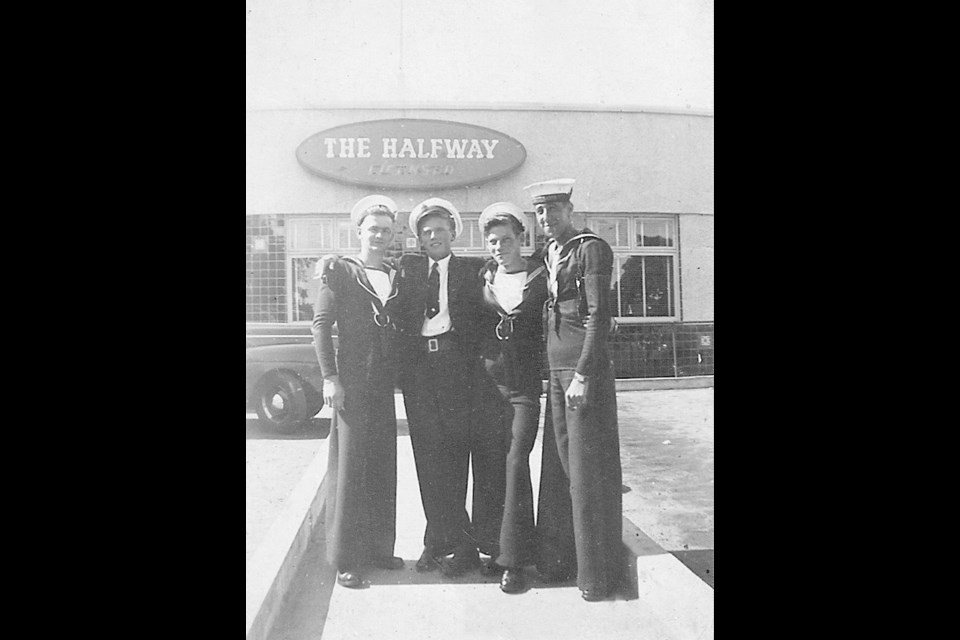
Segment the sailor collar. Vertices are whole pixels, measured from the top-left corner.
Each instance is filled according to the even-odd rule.
[[[373,297],[378,305],[382,305],[382,301],[372,285],[366,273],[367,267],[363,261],[354,256],[346,256],[341,259],[351,263],[357,266],[356,280],[360,287]],[[390,284],[391,291],[387,301],[397,296],[398,291],[394,285],[395,278],[397,271],[392,265],[385,263],[383,265],[385,273],[388,275]]]
[[[530,291],[531,283],[538,277],[545,273],[545,267],[534,260],[528,258],[526,268],[526,277],[523,285],[521,302],[509,314],[505,311],[500,303],[492,286],[494,282],[498,267],[493,265],[486,265],[483,276],[485,281],[484,296],[488,302],[492,304],[502,318],[506,316],[514,316],[518,314],[520,306],[525,302]]]
[[[601,239],[600,237],[587,228],[585,228],[567,240],[560,246],[559,253],[559,257],[556,264],[556,269],[569,258],[572,250],[583,242],[588,239]],[[549,256],[552,249],[560,244],[555,239],[551,238],[544,247],[545,261],[549,264]]]

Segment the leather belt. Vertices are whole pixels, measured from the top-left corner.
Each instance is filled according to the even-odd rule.
[[[457,348],[457,341],[451,333],[447,332],[436,336],[421,338],[421,346],[422,350],[428,353],[438,353],[451,351]]]

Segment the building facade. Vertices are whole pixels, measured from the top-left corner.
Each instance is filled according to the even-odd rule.
[[[394,254],[420,251],[414,234],[406,226],[406,213],[427,197],[442,197],[457,206],[463,217],[464,233],[454,241],[455,254],[487,256],[477,224],[479,213],[490,203],[505,200],[518,204],[528,215],[524,254],[528,255],[545,242],[522,186],[538,181],[563,177],[576,179],[572,198],[576,227],[586,226],[608,241],[616,257],[610,300],[619,326],[612,351],[618,378],[680,377],[713,374],[714,328],[713,240],[714,236],[713,115],[675,111],[570,108],[436,109],[395,108],[261,109],[247,111],[246,316],[248,338],[257,341],[310,340],[313,264],[324,253],[349,254],[359,249],[348,211],[358,199],[373,192],[391,196],[400,208]],[[522,145],[523,157],[498,175],[465,177],[467,183],[444,187],[444,178],[456,177],[471,155],[467,138],[471,130],[492,131],[474,148],[476,158],[496,161],[495,133]],[[419,127],[404,152],[404,137],[382,137],[384,120],[401,133],[406,125]],[[465,126],[460,149],[450,149],[449,127]],[[359,181],[338,175],[350,163],[366,176]],[[366,138],[342,138],[343,131],[375,132]],[[446,138],[430,147],[432,125]],[[312,165],[308,153],[320,156],[321,171]]]

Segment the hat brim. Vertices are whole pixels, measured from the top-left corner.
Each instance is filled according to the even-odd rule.
[[[519,223],[521,228],[525,229],[527,224],[526,216],[521,208],[513,203],[504,201],[495,203],[490,205],[483,210],[478,220],[478,228],[483,231],[488,222],[499,217],[501,218],[506,216],[514,219]]]
[[[354,206],[351,211],[351,219],[355,225],[359,225],[372,208],[381,207],[387,210],[385,213],[391,217],[394,221],[396,220],[398,208],[395,202],[387,196],[377,195],[371,195],[360,199]]]
[[[548,194],[536,196],[532,199],[533,204],[543,204],[557,202],[569,202],[572,194],[572,192],[570,193]]]
[[[411,232],[419,236],[418,224],[421,218],[429,214],[436,212],[438,209],[450,214],[454,221],[455,231],[455,237],[461,237],[463,230],[463,224],[459,212],[453,204],[448,201],[438,198],[431,198],[420,203],[412,210],[408,220],[408,226]]]

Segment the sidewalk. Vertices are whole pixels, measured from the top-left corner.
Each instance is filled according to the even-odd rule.
[[[403,424],[398,439],[398,536],[395,551],[408,562],[405,570],[370,573],[368,589],[352,590],[335,587],[334,570],[325,564],[321,526],[296,555],[298,570],[287,576],[283,601],[270,603],[275,613],[269,621],[269,640],[406,637],[427,638],[713,638],[713,388],[657,391],[624,391],[618,393],[624,484],[624,541],[636,556],[631,569],[636,581],[634,593],[597,604],[583,602],[573,581],[554,586],[540,583],[531,569],[528,592],[509,596],[498,591],[496,578],[486,578],[475,572],[451,581],[436,573],[418,574],[412,567],[422,548],[423,517],[409,437]],[[530,459],[535,494],[539,486],[540,436]],[[321,441],[311,468],[326,458],[326,439]],[[248,562],[248,632],[250,628],[250,567]]]
[[[260,427],[255,414],[247,414],[246,425],[246,560],[249,565],[255,551],[263,541],[307,469],[325,443],[326,432],[329,428],[329,418],[321,413],[327,422],[318,422],[315,428],[302,433],[283,436],[266,431]]]

